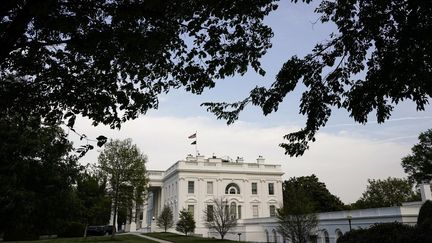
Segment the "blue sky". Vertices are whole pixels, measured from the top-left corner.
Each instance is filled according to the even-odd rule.
[[[291,158],[285,155],[283,150],[277,146],[282,140],[283,135],[303,127],[305,119],[297,113],[302,88],[298,88],[285,99],[278,112],[264,117],[257,107],[249,107],[242,113],[238,122],[231,126],[226,126],[225,121],[218,120],[199,105],[203,102],[212,101],[236,101],[246,97],[251,89],[256,86],[269,86],[284,62],[293,55],[303,56],[309,52],[317,42],[324,41],[335,28],[330,24],[323,25],[317,22],[319,16],[313,13],[313,6],[300,3],[294,4],[285,1],[280,3],[280,7],[265,20],[274,30],[273,46],[262,60],[262,64],[267,73],[264,78],[251,70],[243,76],[237,76],[218,81],[215,88],[206,91],[201,95],[194,95],[181,90],[174,90],[165,95],[161,95],[159,109],[151,111],[146,115],[125,124],[120,131],[101,126],[92,127],[87,119],[77,120],[77,131],[84,131],[90,138],[102,134],[114,139],[132,138],[149,158],[147,169],[167,169],[172,163],[185,158],[187,154],[194,153],[194,146],[189,145],[188,135],[198,130],[198,144],[201,154],[208,156],[214,154],[218,156],[244,157],[247,162],[254,162],[258,155],[265,156],[267,163],[282,164],[286,179],[293,176],[316,174],[328,186],[329,190],[347,203],[357,200],[365,189],[368,178],[405,177],[399,159],[409,153],[412,145],[417,142],[417,134],[432,127],[432,111],[430,106],[426,107],[426,111],[417,112],[411,102],[402,103],[396,107],[390,120],[384,124],[376,124],[373,113],[367,125],[355,124],[346,111],[336,109],[326,127],[319,132],[316,143],[312,144],[311,148],[302,158]],[[97,162],[98,150],[94,150],[81,159],[82,163]]]

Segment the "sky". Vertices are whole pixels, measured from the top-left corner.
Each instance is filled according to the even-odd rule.
[[[335,109],[327,125],[318,132],[317,140],[302,157],[290,157],[284,154],[284,150],[278,146],[283,140],[283,135],[300,129],[304,126],[305,118],[297,113],[302,89],[297,89],[286,97],[278,112],[264,117],[257,107],[247,107],[235,124],[227,126],[225,121],[218,119],[199,105],[204,102],[215,101],[233,102],[245,98],[251,89],[257,86],[269,86],[274,80],[276,74],[286,60],[294,55],[303,56],[311,51],[315,44],[326,40],[331,32],[335,32],[335,27],[330,24],[322,24],[318,22],[319,15],[313,14],[314,6],[300,3],[294,4],[285,1],[264,20],[274,30],[273,46],[261,60],[263,67],[267,73],[263,78],[251,70],[243,76],[236,76],[217,81],[215,89],[207,90],[201,95],[194,95],[181,90],[174,90],[159,97],[159,108],[151,111],[135,120],[126,122],[120,130],[112,130],[104,126],[93,127],[88,119],[81,118],[76,121],[75,129],[91,138],[103,135],[113,139],[131,138],[148,158],[147,169],[165,170],[177,161],[185,158],[187,154],[195,154],[195,148],[187,137],[197,131],[198,150],[201,154],[209,157],[215,155],[219,157],[228,156],[232,158],[243,157],[246,162],[254,163],[259,155],[263,156],[268,164],[281,164],[285,179],[314,174],[327,185],[328,189],[345,203],[355,202],[366,188],[367,179],[384,179],[388,177],[406,177],[400,164],[402,158],[410,153],[410,148],[416,143],[419,133],[432,127],[432,109],[428,105],[425,111],[417,112],[412,102],[401,103],[395,109],[390,120],[383,124],[377,124],[371,115],[368,125],[355,124],[346,111]],[[96,148],[80,159],[81,164],[96,163],[101,149]],[[71,132],[70,137],[77,147],[83,143]]]

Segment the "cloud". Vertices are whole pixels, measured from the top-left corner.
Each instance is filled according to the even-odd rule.
[[[386,123],[393,122],[407,121],[424,120],[431,120],[432,118],[432,116],[416,116],[414,117],[406,117],[392,118],[385,121]],[[342,123],[329,125],[325,126],[328,128],[343,127],[349,126],[350,127],[354,126],[358,127],[361,126],[365,126],[362,124],[352,122],[354,123]],[[376,121],[375,121],[371,120],[373,121],[368,121],[368,124],[380,124]]]
[[[240,121],[231,126],[226,126],[224,122],[205,117],[191,117],[185,118],[161,117],[149,115],[124,124],[121,130],[112,130],[104,126],[92,127],[90,121],[82,118],[77,120],[76,130],[85,134],[91,138],[102,134],[110,138],[119,139],[131,138],[149,158],[148,169],[164,170],[180,159],[184,159],[187,154],[195,154],[195,146],[191,145],[192,140],[187,137],[197,131],[197,147],[200,153],[206,156],[229,156],[234,159],[238,156],[244,158],[245,162],[254,163],[259,155],[265,156],[267,163],[282,164],[285,180],[290,177],[316,174],[321,181],[325,182],[330,191],[341,198],[345,202],[352,202],[358,199],[365,189],[368,178],[385,178],[389,176],[400,177],[404,176],[400,163],[400,158],[407,154],[410,148],[391,141],[382,141],[377,143],[374,139],[344,131],[335,134],[320,132],[315,143],[311,147],[302,157],[294,158],[284,155],[284,150],[277,145],[283,141],[282,136],[289,132],[299,130],[298,126],[286,126],[264,127],[255,123],[244,122]],[[88,153],[85,157],[81,159],[81,163],[96,162],[99,148]],[[79,139],[71,134],[72,139],[79,145]]]

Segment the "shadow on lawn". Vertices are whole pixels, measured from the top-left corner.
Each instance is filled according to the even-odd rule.
[[[233,242],[235,241],[217,239],[213,238],[208,238],[193,236],[189,236],[181,235],[173,233],[167,233],[160,232],[156,233],[149,233],[143,234],[152,237],[161,239],[169,241],[176,243],[185,243],[192,242],[197,243],[202,242],[206,243],[219,242]]]

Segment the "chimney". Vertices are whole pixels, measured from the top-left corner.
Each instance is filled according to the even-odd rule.
[[[205,156],[198,153],[196,158],[198,162],[203,162],[205,160]]]
[[[186,158],[186,161],[192,161],[196,160],[196,158],[190,154],[188,154]]]
[[[266,161],[265,160],[260,154],[259,157],[257,158],[257,162],[258,164],[262,164]]]
[[[422,202],[424,202],[428,200],[432,200],[432,195],[430,186],[430,182],[426,181],[424,181],[421,185],[420,183],[420,187]]]

